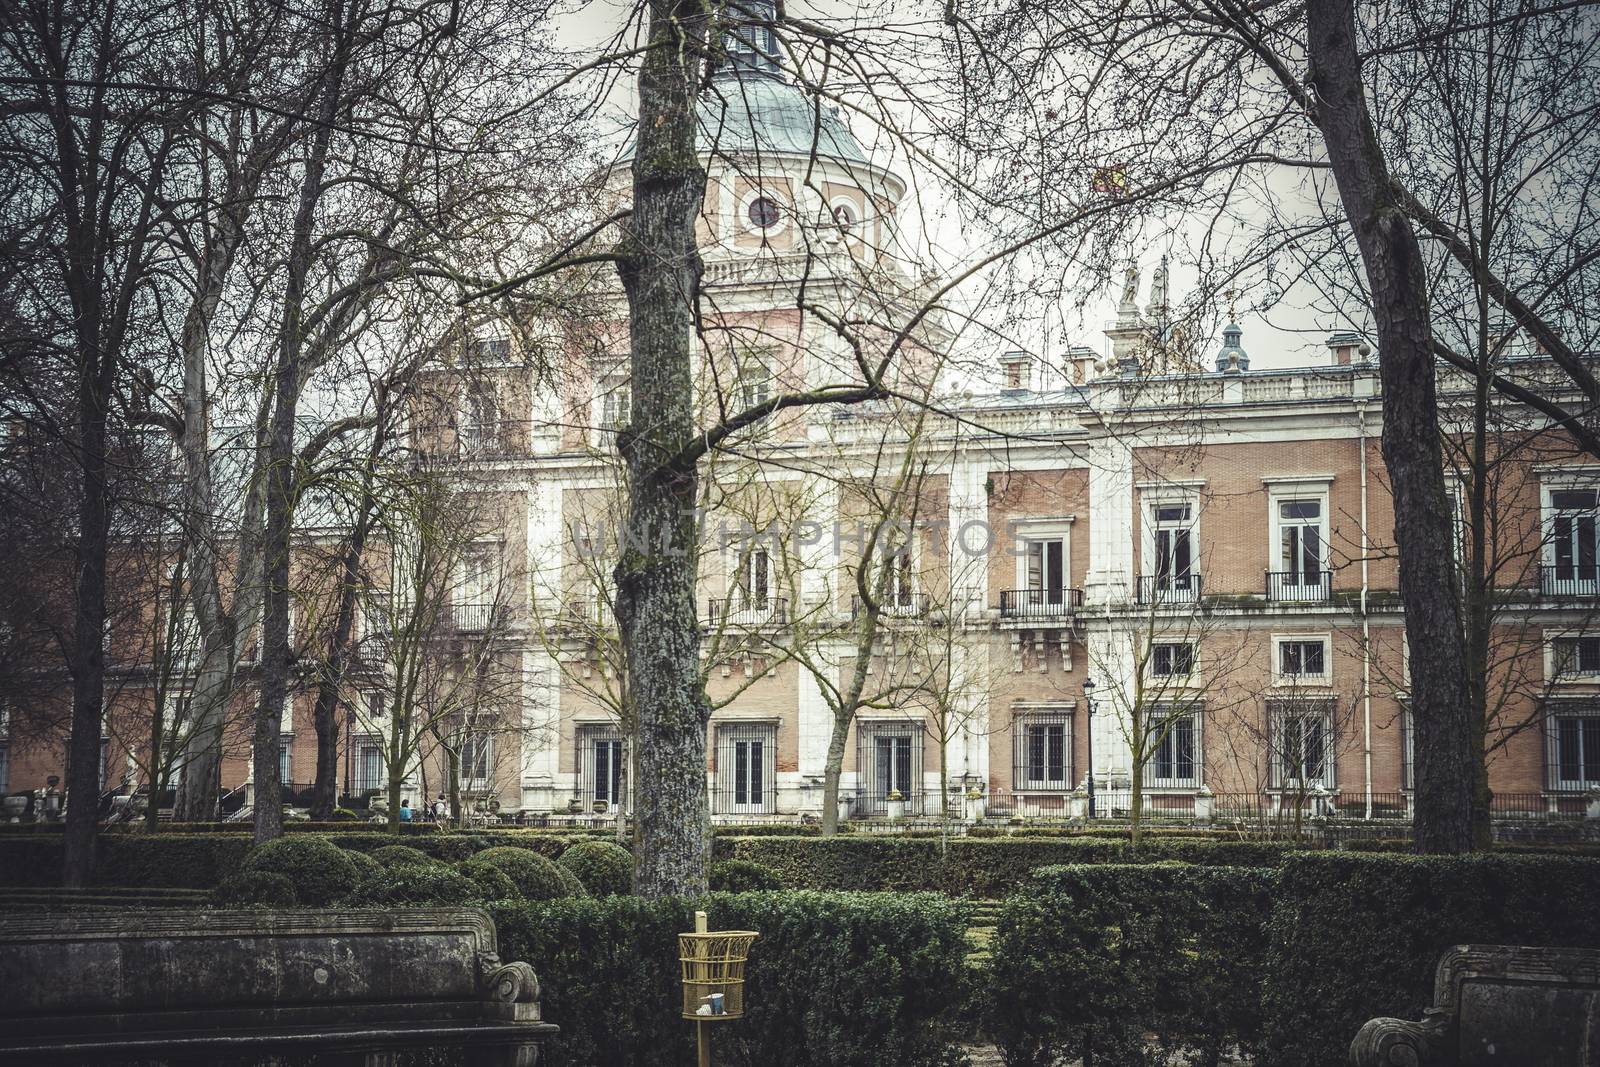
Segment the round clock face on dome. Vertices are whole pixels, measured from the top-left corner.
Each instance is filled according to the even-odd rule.
[[[747,218],[753,227],[760,230],[770,229],[778,224],[781,218],[781,211],[777,203],[769,197],[760,196],[750,202],[747,209]]]

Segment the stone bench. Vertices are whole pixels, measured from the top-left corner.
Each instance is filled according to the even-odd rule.
[[[383,911],[164,910],[157,912],[6,917],[0,920],[0,1065],[158,1063],[188,1067],[307,1062],[354,1067],[392,1067],[404,1054],[430,1049],[476,1067],[533,1067],[543,1042],[558,1029],[540,1020],[538,982],[529,964],[500,962],[492,919],[478,908]]]
[[[1492,1067],[1575,1067],[1600,1063],[1600,950],[1468,945],[1447,949],[1437,966],[1434,1005],[1417,1022],[1382,1017],[1365,1023],[1352,1043],[1349,1060],[1354,1067]]]

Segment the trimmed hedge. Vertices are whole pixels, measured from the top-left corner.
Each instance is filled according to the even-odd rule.
[[[241,867],[245,871],[265,871],[283,875],[293,884],[298,901],[303,905],[317,907],[330,905],[344,897],[355,887],[358,877],[356,865],[343,850],[326,838],[306,836],[284,836],[265,843],[251,850]]]
[[[403,845],[386,845],[371,851],[368,856],[382,866],[389,869],[408,866],[432,866],[440,864],[440,860],[414,847]]]
[[[1291,858],[1283,866],[1271,922],[1272,948],[1262,996],[1266,1019],[1267,1062],[1288,1067],[1342,1067],[1350,1041],[1363,1021],[1376,1016],[1415,1018],[1432,1001],[1434,969],[1441,951],[1459,942],[1600,948],[1600,860],[1554,856],[1486,855],[1445,858],[1319,853]]]
[[[884,836],[852,835],[848,837],[744,838],[716,842],[718,858],[752,861],[772,871],[787,888],[862,891],[937,891],[996,899],[1022,886],[1041,867],[1068,864],[1141,863],[1176,861],[1211,866],[1275,867],[1293,846],[1269,842],[1157,839],[1135,848],[1122,840],[1091,838],[1029,839],[1022,838],[929,840]]]
[[[709,870],[709,886],[713,891],[724,892],[774,891],[783,888],[779,878],[765,867],[750,861],[742,860],[714,861]]]
[[[1044,868],[1002,907],[992,950],[985,1027],[1011,1067],[1042,1067],[1079,1060],[1127,1065],[1214,1063],[1231,1047],[1253,1055],[1261,1033],[1259,985],[1267,950],[1266,915],[1270,909],[1276,870],[1265,868],[1109,864]]]
[[[489,898],[482,881],[467,876],[451,868],[429,861],[426,865],[402,864],[363,879],[341,902],[344,906],[359,907],[457,906],[477,903]]]
[[[299,903],[294,884],[285,875],[265,870],[240,871],[227,877],[212,891],[212,902],[221,907],[294,907]]]
[[[693,1029],[682,1021],[677,934],[693,929],[694,909],[708,910],[711,928],[758,930],[747,967],[746,1018],[715,1029],[716,1062],[757,1067],[878,1067],[940,1067],[955,1059],[953,1026],[971,977],[964,963],[966,914],[962,904],[937,895],[789,893],[714,895],[700,901],[614,897],[489,906],[498,929],[500,957],[533,961],[541,980],[544,1017],[562,1026],[554,1047],[556,1062],[631,1067],[694,1064]]]
[[[513,847],[499,847],[483,851],[464,863],[464,867],[488,866],[496,869],[507,876],[521,895],[530,900],[551,900],[566,896],[584,896],[582,885],[570,873],[559,867],[552,861],[530,850]]]
[[[558,865],[573,874],[591,896],[625,895],[633,891],[634,866],[632,854],[614,842],[590,840],[577,842],[568,848],[557,860]]]

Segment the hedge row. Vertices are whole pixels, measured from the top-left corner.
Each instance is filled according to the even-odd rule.
[[[1253,1057],[1262,1032],[1259,986],[1267,955],[1267,923],[1277,871],[1266,868],[1161,865],[1050,866],[1037,872],[1027,890],[1011,898],[1003,908],[993,947],[989,1030],[1009,1065],[1035,1067],[1077,1061],[1118,1064],[1215,1063],[1230,1048]]]
[[[698,902],[621,897],[491,905],[502,959],[528,960],[540,976],[544,1017],[561,1025],[553,1062],[631,1067],[694,1064],[693,1028],[682,1019],[677,934],[693,928],[693,910],[708,910],[711,928],[758,930],[746,971],[746,1018],[715,1028],[715,1062],[765,1067],[901,1065],[905,1067],[939,1067],[954,1060],[955,1029],[971,976],[964,964],[967,915],[960,904],[943,896],[785,892],[711,896]]]
[[[240,868],[253,843],[248,835],[229,833],[109,834],[99,837],[96,871],[96,884],[144,888],[163,887],[209,889]],[[407,844],[434,858],[450,861],[463,860],[492,847],[516,847],[530,850],[552,859],[558,858],[577,838],[568,835],[479,832],[407,836]],[[0,885],[27,886],[51,886],[59,884],[62,861],[62,840],[59,835],[38,835],[0,839]],[[359,852],[371,852],[394,844],[393,836],[361,832],[343,832],[320,835],[341,848]]]
[[[1176,861],[1209,866],[1275,867],[1292,846],[1268,842],[1156,838],[1135,849],[1125,841],[1102,838],[1027,839],[1017,838],[929,840],[897,837],[854,835],[836,838],[735,838],[716,841],[718,857],[751,861],[769,869],[789,888],[861,891],[937,891],[996,899],[1022,886],[1036,869],[1052,865],[1130,863]]]
[[[1364,1021],[1377,1015],[1415,1018],[1432,1002],[1434,969],[1440,953],[1455,943],[1600,946],[1600,862],[1584,858],[1488,855],[1447,858],[1318,852],[1290,855],[1276,871],[1168,866],[1080,866],[1042,871],[1002,907],[986,994],[988,1028],[1014,1067],[1040,1067],[1092,1053],[1094,1063],[1135,1066],[1208,1061],[1234,1044],[1265,1067],[1343,1067],[1351,1039]]]
[[[1285,1067],[1332,1067],[1345,1063],[1345,1050],[1361,1023],[1374,1016],[1416,1017],[1432,1002],[1434,969],[1442,950],[1459,943],[1511,944],[1600,948],[1600,862],[1586,858],[1524,855],[1435,858],[1323,853],[1291,859],[1283,866],[1271,920],[1272,947],[1263,990],[1268,1062]]]

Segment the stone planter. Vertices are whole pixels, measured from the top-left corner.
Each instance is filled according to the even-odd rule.
[[[853,801],[848,797],[839,797],[837,801],[837,817],[839,822],[845,822],[849,820]]]
[[[892,822],[904,820],[905,815],[905,803],[904,799],[896,798],[886,799],[887,818]]]
[[[9,822],[16,823],[20,822],[27,809],[29,798],[24,795],[19,796],[8,796],[4,798],[4,813]]]
[[[985,798],[980,794],[969,793],[965,799],[965,816],[968,821],[975,822],[981,821],[985,818],[986,810]]]
[[[1585,819],[1600,821],[1600,789],[1592,789],[1585,794]]]

